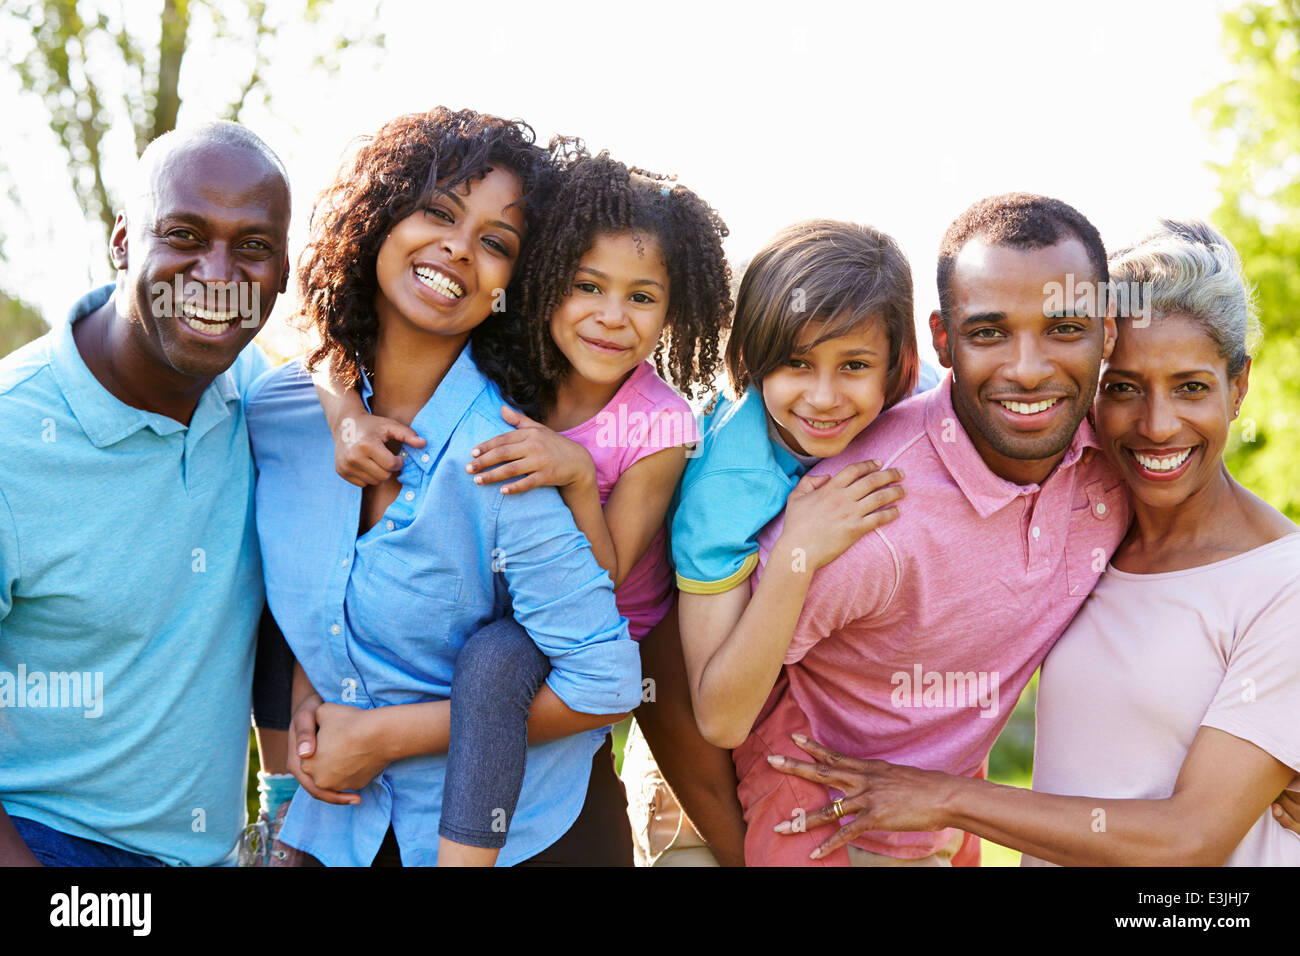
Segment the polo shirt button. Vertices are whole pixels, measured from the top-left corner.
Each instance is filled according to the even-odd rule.
[[[341,627],[337,624],[332,624],[330,630],[332,635],[337,635],[341,633]]]
[[[341,567],[346,567],[348,563],[348,559],[346,557],[341,560]]]
[[[387,530],[394,530],[395,526],[394,520],[388,519],[385,524]]]
[[[413,501],[415,497],[415,493],[412,491],[407,491],[404,496],[406,501]]]
[[[430,457],[427,453],[421,455],[421,462],[426,463],[430,462]]]
[[[1105,503],[1099,502],[1096,506],[1096,513],[1101,515],[1105,514],[1107,509]]]
[[[1040,527],[1034,526],[1031,533],[1034,539],[1037,540],[1040,536]]]

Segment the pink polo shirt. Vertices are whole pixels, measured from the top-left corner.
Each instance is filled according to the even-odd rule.
[[[786,837],[771,830],[799,807],[811,813],[842,794],[770,769],[765,758],[775,752],[807,760],[789,737],[796,730],[846,754],[971,776],[978,773],[1025,685],[1094,586],[1129,525],[1130,508],[1121,478],[1100,453],[1091,425],[1083,421],[1064,457],[1042,484],[1018,485],[995,476],[982,460],[952,410],[950,374],[938,387],[892,408],[836,457],[820,463],[810,474],[834,474],[847,464],[871,458],[904,469],[906,493],[897,520],[867,535],[815,574],[779,680],[746,742],[734,754],[747,826],[746,857],[749,865],[808,865],[808,854],[829,835],[825,828]],[[930,855],[955,836],[947,832],[868,832],[853,843],[865,850],[909,860]],[[758,579],[769,560],[792,560],[769,552],[784,525],[780,515],[761,534]],[[820,863],[848,865],[842,850]]]

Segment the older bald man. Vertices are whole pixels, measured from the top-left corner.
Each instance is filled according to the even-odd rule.
[[[251,341],[287,284],[290,192],[283,164],[259,138],[239,125],[222,123],[162,136],[144,151],[126,210],[118,215],[110,242],[117,283],[89,292],[72,307],[66,323],[0,361],[0,681],[0,865],[209,865],[231,861],[243,818],[250,689],[263,586],[252,508],[253,473],[241,401],[242,390],[268,365]]]

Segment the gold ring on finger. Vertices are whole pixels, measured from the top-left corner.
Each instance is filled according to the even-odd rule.
[[[837,819],[841,819],[845,813],[842,799],[836,799],[832,805],[834,814]]]

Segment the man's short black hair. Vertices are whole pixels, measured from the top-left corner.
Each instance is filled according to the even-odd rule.
[[[1008,193],[983,199],[971,206],[950,225],[941,243],[937,268],[937,280],[941,317],[947,327],[951,310],[951,278],[957,256],[968,242],[978,239],[990,244],[1023,249],[1036,249],[1051,246],[1071,236],[1080,240],[1095,271],[1094,281],[1102,285],[1108,281],[1107,255],[1100,234],[1094,225],[1073,207],[1059,200],[1027,193]]]

